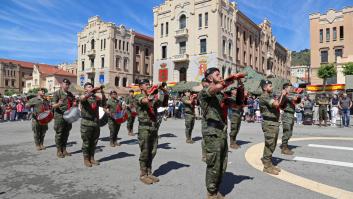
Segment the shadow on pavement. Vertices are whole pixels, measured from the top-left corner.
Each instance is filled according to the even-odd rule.
[[[158,148],[170,150],[168,149],[177,149],[173,147],[168,146],[171,144],[169,143],[162,143],[164,144],[160,144],[156,147]]]
[[[106,136],[108,137],[104,137],[98,139],[101,141],[106,142],[110,141],[110,137]],[[118,138],[119,141],[121,138]]]
[[[173,170],[175,170],[185,167],[190,167],[190,165],[179,163],[174,161],[170,161],[162,165],[156,170],[155,170],[153,174],[156,176],[161,176],[166,174]]]
[[[168,137],[166,138],[174,137],[178,137],[174,134],[170,133],[167,133],[159,135],[159,138]]]
[[[97,146],[95,152],[98,153],[103,151],[103,148],[105,148],[105,146]],[[81,149],[73,152],[71,152],[72,155],[80,153],[82,153],[82,150]]]
[[[283,161],[294,161],[290,159],[285,159],[276,157],[272,157],[272,161],[273,165],[277,165]]]
[[[292,150],[293,149],[295,149],[302,146],[290,145],[288,145],[288,148]]]
[[[237,140],[236,143],[241,146],[244,145],[251,143],[253,143],[249,141]]]
[[[133,145],[138,144],[138,140],[136,139],[130,139],[132,140],[128,140],[120,142],[121,145],[125,144],[128,145]]]
[[[67,145],[67,147],[71,147],[76,144],[78,143],[75,141],[71,141],[73,142],[68,142]],[[52,144],[54,145],[47,146],[46,148],[52,148],[56,147],[56,144]]]
[[[230,193],[234,189],[235,185],[240,183],[245,180],[253,180],[254,178],[252,177],[240,175],[234,175],[233,173],[229,172],[225,172],[224,176],[223,176],[221,185],[220,186],[220,190],[219,190],[221,194],[226,195]]]
[[[201,138],[203,137],[198,136],[191,139],[195,142],[196,142],[203,139]]]
[[[99,162],[103,162],[117,159],[128,157],[135,156],[135,154],[131,154],[124,152],[119,152],[119,153],[108,156],[100,159]]]

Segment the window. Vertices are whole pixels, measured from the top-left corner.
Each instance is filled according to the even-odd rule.
[[[337,29],[335,26],[333,29],[333,41],[336,41],[337,39]]]
[[[201,39],[200,42],[200,53],[207,53],[207,40],[205,39]]]
[[[106,49],[106,39],[104,39],[104,47],[102,48]]]
[[[104,57],[102,57],[101,60],[101,68],[104,68]]]
[[[81,68],[83,72],[85,69],[85,62],[83,60],[81,63]]]
[[[14,88],[15,84],[15,80],[11,80],[11,84]]]
[[[223,14],[221,14],[221,27],[223,27]]]
[[[246,52],[244,50],[244,64],[248,63],[247,62],[246,57]]]
[[[222,45],[222,51],[224,55],[225,53],[225,49],[226,51],[225,47],[226,49],[226,41],[224,39]]]
[[[323,29],[320,29],[320,43],[324,42],[323,41]]]
[[[115,39],[115,47],[113,48],[117,49],[117,39]]]
[[[336,49],[335,52],[335,59],[337,62],[337,57],[342,57],[343,53],[343,49]]]
[[[119,83],[120,79],[119,77],[115,77],[115,86],[119,87]]]
[[[186,28],[186,16],[185,15],[181,15],[179,19],[179,29],[183,29]]]
[[[250,66],[252,66],[252,55],[250,53],[250,58],[249,56],[250,62]]]
[[[90,59],[91,61],[91,68],[95,67],[94,66],[94,59]]]
[[[129,42],[127,42],[126,45],[127,52],[129,52]]]
[[[86,53],[86,44],[84,44],[84,53]]]
[[[145,73],[148,74],[149,74],[149,65],[147,64],[145,64]]]
[[[167,57],[167,46],[162,46],[162,59],[166,59]]]
[[[205,15],[205,27],[208,27],[208,12],[206,12]]]
[[[183,55],[184,54],[186,53],[186,42],[184,41],[182,42],[180,42],[179,45],[179,54]]]
[[[198,17],[199,21],[199,28],[202,28],[202,14],[199,14],[199,19]]]
[[[125,87],[127,86],[127,78],[125,77],[124,76],[122,86]]]
[[[326,28],[326,42],[329,42],[330,40],[330,29],[328,28]]]
[[[161,27],[161,37],[163,37],[164,25],[162,22]]]
[[[228,47],[228,55],[231,56],[232,49],[232,45],[230,41]]]
[[[120,58],[118,57],[116,57],[116,60],[115,65],[116,69],[120,68]]]
[[[5,86],[8,86],[9,82],[8,81],[10,80],[6,79],[5,80]]]
[[[236,35],[238,40],[240,37],[240,33],[239,28],[240,27],[236,26]]]
[[[125,49],[125,41],[123,41],[123,43],[122,48],[124,52]]]
[[[240,60],[239,52],[240,52],[239,48],[237,48],[236,51],[236,59],[239,60]]]
[[[84,48],[82,44],[81,46],[81,54],[83,54],[84,50]]]
[[[128,59],[124,59],[124,68],[126,71],[128,63]]]
[[[101,51],[103,48],[103,38],[101,41]]]
[[[246,32],[244,30],[243,35],[243,40],[245,44],[246,41]]]
[[[166,22],[166,37],[169,33],[169,24],[170,23]]]
[[[253,43],[252,36],[251,34],[249,37],[250,43],[250,47],[252,47],[252,41]]]
[[[121,40],[119,40],[119,50],[121,50]]]
[[[95,47],[95,42],[93,38],[91,41],[91,49],[94,49]]]
[[[145,50],[145,56],[149,56],[149,49],[147,47]]]
[[[342,26],[340,26],[340,39],[343,40],[344,38],[344,27]]]
[[[140,53],[140,51],[139,46],[136,46],[135,50],[136,48],[136,55],[139,55]]]
[[[322,52],[321,50],[321,63],[328,63],[328,51],[327,50],[323,50]]]

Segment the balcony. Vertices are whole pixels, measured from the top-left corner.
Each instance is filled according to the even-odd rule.
[[[187,54],[181,54],[177,55],[174,55],[173,58],[173,62],[184,62],[189,61],[189,55]]]
[[[88,51],[87,54],[89,57],[95,57],[96,53],[95,49],[92,49]]]
[[[93,67],[89,67],[85,69],[85,73],[95,73],[95,68]]]
[[[186,37],[188,37],[188,29],[186,28],[182,29],[180,29],[176,31],[175,36],[175,38]]]

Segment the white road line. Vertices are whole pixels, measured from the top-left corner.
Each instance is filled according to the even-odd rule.
[[[353,168],[353,163],[347,162],[335,161],[331,160],[319,159],[314,158],[300,157],[296,157],[292,160],[300,161],[316,163],[318,163],[330,165],[341,166],[345,167],[349,167]]]
[[[344,147],[336,146],[324,145],[312,144],[307,145],[310,147],[323,148],[333,149],[346,150],[353,151],[353,148],[351,147]]]

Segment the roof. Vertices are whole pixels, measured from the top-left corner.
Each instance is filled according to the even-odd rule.
[[[58,69],[57,66],[45,64],[41,64],[30,62],[14,60],[6,59],[1,59],[0,57],[0,63],[11,63],[19,65],[24,68],[33,69],[35,64],[39,68],[39,72],[43,74],[45,76],[54,75],[71,77],[75,77],[77,76],[73,74],[68,72],[61,69]]]
[[[145,35],[134,31],[135,32],[133,32],[136,37],[142,39],[147,40],[153,42],[154,40],[154,38],[150,36]]]

